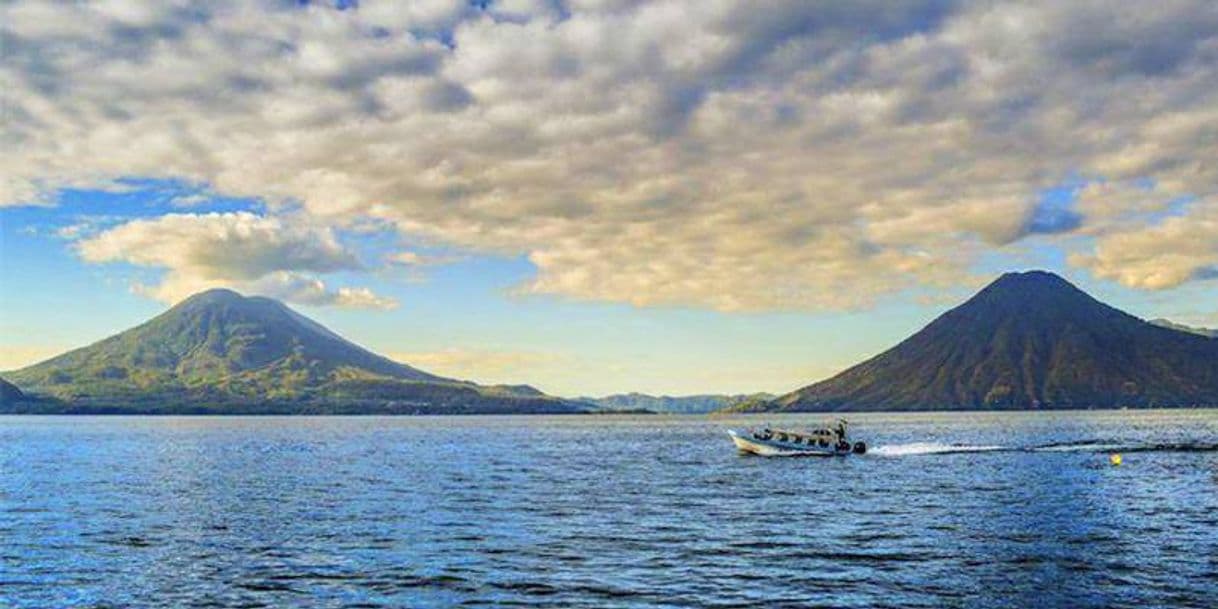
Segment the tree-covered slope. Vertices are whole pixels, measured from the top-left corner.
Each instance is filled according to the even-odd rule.
[[[832,378],[798,390],[755,409],[791,411],[1080,408],[1218,405],[1218,340],[1156,326],[1101,303],[1053,273],[1035,272],[1005,274],[959,307],[952,309],[895,347]]]
[[[8,404],[26,400],[26,398],[23,392],[16,386],[3,379],[0,379],[0,404]]]
[[[146,323],[99,342],[9,374],[10,380],[25,391],[58,399],[77,410],[151,412],[492,412],[534,411],[551,412],[579,410],[578,405],[543,395],[530,388],[490,387],[439,377],[369,352],[273,299],[243,296],[229,290],[212,290],[193,296]]]

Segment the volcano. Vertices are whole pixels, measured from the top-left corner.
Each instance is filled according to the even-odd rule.
[[[752,409],[768,411],[877,411],[1179,407],[1218,405],[1218,339],[1155,325],[1102,303],[1052,272],[1006,273],[958,307],[948,311],[921,330],[894,347],[835,376],[767,402],[752,405]]]
[[[248,297],[224,288],[194,295],[147,322],[98,342],[4,376],[27,395],[49,398],[36,403],[25,400],[2,400],[0,410],[33,409],[76,412],[168,414],[182,413],[317,414],[409,414],[554,413],[583,411],[587,405],[547,396],[528,386],[487,386],[434,375],[368,351],[278,301],[262,297]]]

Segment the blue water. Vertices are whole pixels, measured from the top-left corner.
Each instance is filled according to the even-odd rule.
[[[0,417],[0,607],[448,607],[452,606],[659,607],[835,606],[847,607],[1215,607],[1218,591],[1218,411],[1160,412],[853,415],[853,434],[874,449],[866,457],[771,459],[739,455],[724,430],[764,420],[696,417],[226,418]],[[770,424],[812,423],[818,417],[769,417]],[[1119,468],[1108,462],[1113,450],[1125,456]]]

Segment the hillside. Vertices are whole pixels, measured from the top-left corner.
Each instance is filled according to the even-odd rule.
[[[628,393],[611,395],[598,398],[580,398],[580,401],[592,403],[606,411],[647,411],[668,414],[703,414],[735,406],[751,401],[761,401],[773,399],[774,395],[762,393],[753,394],[723,395],[712,394],[681,396],[656,396],[639,393]]]
[[[273,299],[243,296],[230,290],[217,289],[194,295],[146,323],[99,342],[6,375],[24,392],[62,400],[44,402],[43,409],[83,412],[211,413],[401,413],[574,412],[584,409],[579,404],[546,396],[527,386],[483,387],[472,383],[439,377],[369,352]]]
[[[0,404],[8,404],[26,400],[24,393],[16,386],[3,379],[0,379]]]
[[[795,411],[1178,407],[1218,404],[1218,340],[1156,326],[1099,302],[1057,275],[1037,271],[1005,274],[963,304],[947,312],[898,345],[827,380],[803,388],[748,410]]]

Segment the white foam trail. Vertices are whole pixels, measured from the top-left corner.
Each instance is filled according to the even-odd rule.
[[[1008,447],[988,445],[957,445],[921,442],[916,443],[880,446],[869,450],[869,454],[881,456],[901,456],[935,454],[974,452],[984,452],[1008,450]]]
[[[1033,452],[1109,452],[1127,450],[1131,448],[1129,444],[1091,444],[1082,443],[1078,444],[1067,444],[1054,446],[1036,447],[1028,449]]]
[[[960,445],[926,442],[879,446],[869,450],[868,454],[886,457],[941,454],[992,452],[1060,453],[1081,452],[1106,453],[1158,451],[1195,451],[1218,452],[1218,444],[1148,444],[1080,441],[1076,443],[1067,443],[1037,446],[1018,447],[991,445]]]

